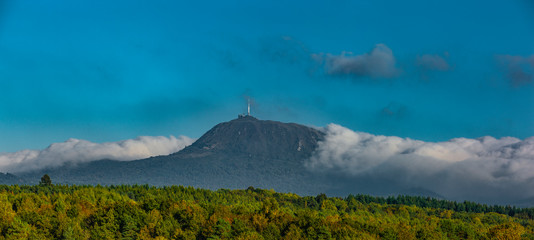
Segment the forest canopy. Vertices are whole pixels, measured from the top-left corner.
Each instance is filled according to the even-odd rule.
[[[323,194],[303,197],[290,193],[282,193],[250,187],[245,190],[232,190],[222,189],[215,191],[178,186],[163,187],[139,186],[75,186],[44,184],[34,186],[0,185],[0,239],[239,239],[413,239],[417,238],[432,239],[534,239],[533,209],[523,209],[507,206],[490,206],[467,202],[460,203],[429,198],[404,196],[383,198],[364,195],[350,195],[345,198],[329,197]]]

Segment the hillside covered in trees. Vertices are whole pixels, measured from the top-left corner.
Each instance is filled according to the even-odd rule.
[[[400,197],[380,198],[363,195],[350,195],[345,198],[330,198],[323,194],[305,197],[289,193],[279,193],[269,190],[249,188],[245,190],[222,190],[215,191],[177,186],[164,187],[136,186],[75,186],[57,185],[41,182],[40,186],[0,185],[0,239],[7,239],[293,239],[502,239],[534,239],[533,209],[521,209],[509,207],[489,206],[466,202],[460,203],[421,197]]]

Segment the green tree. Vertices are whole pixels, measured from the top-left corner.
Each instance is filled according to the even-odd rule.
[[[44,186],[51,186],[52,184],[52,182],[48,174],[44,174],[41,178],[40,183],[39,181],[39,185]]]

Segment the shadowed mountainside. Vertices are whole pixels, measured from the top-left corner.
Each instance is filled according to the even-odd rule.
[[[0,184],[5,184],[9,185],[18,184],[23,184],[27,182],[23,179],[15,175],[8,173],[0,173]]]
[[[67,164],[61,167],[51,168],[5,176],[6,182],[0,177],[0,183],[9,184],[37,184],[42,175],[48,174],[54,183],[85,185],[93,185],[146,184],[160,186],[179,185],[213,189],[225,188],[230,189],[243,189],[250,186],[267,189],[273,189],[280,192],[290,192],[302,195],[315,195],[322,193],[337,196],[345,196],[349,194],[362,193],[384,196],[402,194],[437,197],[442,198],[439,194],[423,189],[407,189],[393,181],[386,181],[368,176],[357,177],[348,175],[316,172],[306,170],[305,163],[312,156],[320,141],[324,140],[325,133],[317,129],[293,123],[284,123],[276,121],[259,120],[251,116],[242,116],[236,119],[218,124],[207,132],[191,145],[173,154],[132,161],[103,160],[77,164]]]
[[[304,167],[304,161],[310,157],[316,147],[318,142],[324,138],[324,133],[316,129],[293,123],[283,123],[275,121],[259,120],[251,116],[245,116],[234,120],[218,124],[206,133],[193,144],[174,154],[133,161],[120,161],[104,160],[74,165],[68,165],[61,167],[20,174],[26,180],[37,179],[45,173],[49,174],[55,183],[72,184],[100,184],[104,185],[119,184],[183,185],[213,189],[224,188],[244,188],[251,186],[266,188],[272,188],[278,191],[295,192],[301,194],[314,194],[327,191],[328,185],[321,177],[308,172]]]

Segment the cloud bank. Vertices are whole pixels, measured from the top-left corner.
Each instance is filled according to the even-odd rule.
[[[363,181],[370,179],[386,184],[394,184],[409,189],[417,188],[429,190],[451,199],[458,200],[469,200],[493,203],[516,203],[534,197],[534,136],[523,140],[511,137],[506,137],[498,139],[488,136],[476,139],[457,138],[444,142],[427,142],[392,136],[381,136],[360,132],[356,132],[338,125],[330,124],[324,130],[326,134],[324,141],[320,142],[313,155],[305,165],[310,171],[342,174]],[[388,186],[374,186],[378,188]]]
[[[154,156],[171,154],[180,150],[193,143],[194,140],[185,136],[180,136],[177,138],[173,136],[167,137],[159,136],[155,137],[147,136],[141,136],[134,139],[125,140],[116,142],[96,143],[84,140],[72,139],[59,143],[54,143],[42,150],[24,150],[12,153],[0,153],[0,172],[10,172],[12,173],[36,170],[51,167],[57,167],[67,163],[73,163],[73,164],[105,159],[125,161],[140,159]]]
[[[392,78],[398,76],[401,71],[396,65],[396,60],[391,49],[384,44],[378,44],[368,53],[358,55],[354,55],[350,52],[344,52],[340,55],[326,54],[313,54],[312,58],[324,64],[326,74],[334,76],[348,76],[356,78],[364,77],[379,78]]]

